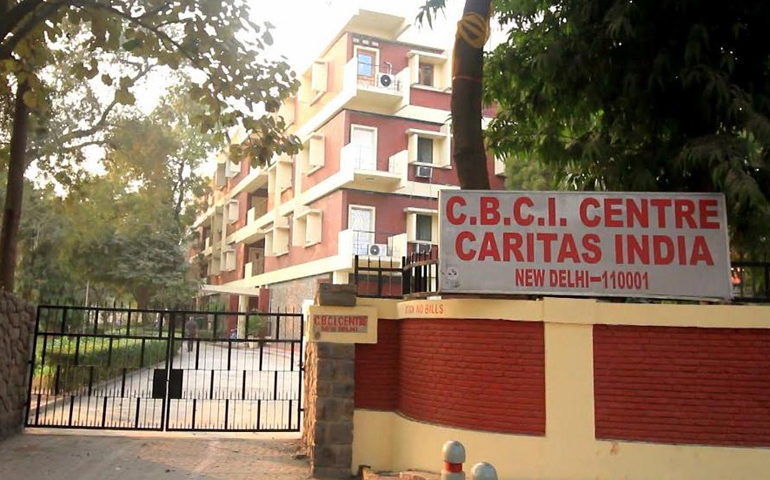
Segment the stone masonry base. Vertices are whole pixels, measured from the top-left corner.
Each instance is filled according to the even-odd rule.
[[[28,367],[35,317],[35,308],[5,291],[0,290],[0,440],[18,432],[22,428],[28,391]]]
[[[354,400],[355,346],[351,344],[315,343],[309,342],[306,349],[305,378],[305,420],[303,438],[314,478],[325,479],[351,478]]]

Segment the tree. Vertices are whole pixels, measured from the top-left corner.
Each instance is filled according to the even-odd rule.
[[[293,137],[284,135],[285,122],[274,114],[296,87],[296,80],[285,61],[267,59],[262,52],[272,41],[269,24],[261,26],[251,22],[249,5],[242,0],[224,2],[183,0],[0,0],[0,99],[13,94],[14,104],[11,131],[7,190],[0,247],[0,287],[12,291],[16,260],[15,252],[20,218],[30,112],[38,120],[57,117],[47,112],[47,77],[40,72],[58,57],[92,56],[88,60],[74,66],[72,71],[77,79],[98,79],[115,90],[111,105],[134,103],[133,84],[146,69],[160,67],[169,70],[195,70],[201,80],[189,88],[187,98],[204,108],[190,121],[203,132],[212,132],[220,141],[224,141],[227,129],[240,123],[253,134],[241,149],[233,149],[233,157],[246,158],[257,164],[265,164],[274,153],[295,153],[299,144]],[[115,77],[110,67],[119,61],[134,67],[131,73]]]
[[[454,47],[451,107],[453,139],[453,148],[452,155],[461,189],[490,189],[486,160],[487,156],[482,129],[483,56],[483,48],[488,38],[490,17],[492,13],[491,0],[466,0],[462,19],[459,23]],[[422,8],[418,16],[418,22],[427,21],[430,25],[436,11],[445,9],[446,0],[429,0]]]
[[[706,2],[693,0],[652,2],[581,0],[569,2],[522,0],[514,2],[495,1],[499,21],[509,30],[507,40],[489,55],[485,66],[485,101],[497,103],[497,115],[487,131],[489,144],[500,154],[540,162],[559,171],[571,171],[570,184],[580,189],[725,192],[728,204],[734,244],[743,248],[761,244],[767,249],[770,236],[770,5],[765,2]]]

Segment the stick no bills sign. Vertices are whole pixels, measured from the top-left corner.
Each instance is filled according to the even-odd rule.
[[[731,299],[729,252],[724,197],[720,194],[471,191],[442,191],[440,195],[440,291],[444,293],[505,293],[709,299]]]

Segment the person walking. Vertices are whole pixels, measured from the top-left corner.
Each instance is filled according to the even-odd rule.
[[[194,344],[194,340],[197,336],[198,325],[194,318],[190,317],[185,324],[185,336],[187,339],[187,351],[192,353]]]

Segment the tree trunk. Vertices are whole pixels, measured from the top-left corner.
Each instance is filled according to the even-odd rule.
[[[479,28],[479,17],[483,19],[486,27],[491,11],[491,0],[466,0],[463,19],[458,26],[454,52],[451,109],[453,129],[453,162],[458,175],[459,182],[462,189],[490,189],[488,171],[482,129],[482,101],[483,47],[487,32],[486,28]]]
[[[0,242],[0,287],[9,292],[13,292],[17,255],[17,246],[21,215],[23,192],[24,173],[26,166],[25,157],[27,140],[29,111],[22,97],[29,89],[27,81],[21,81],[17,88],[12,131],[5,204]]]

